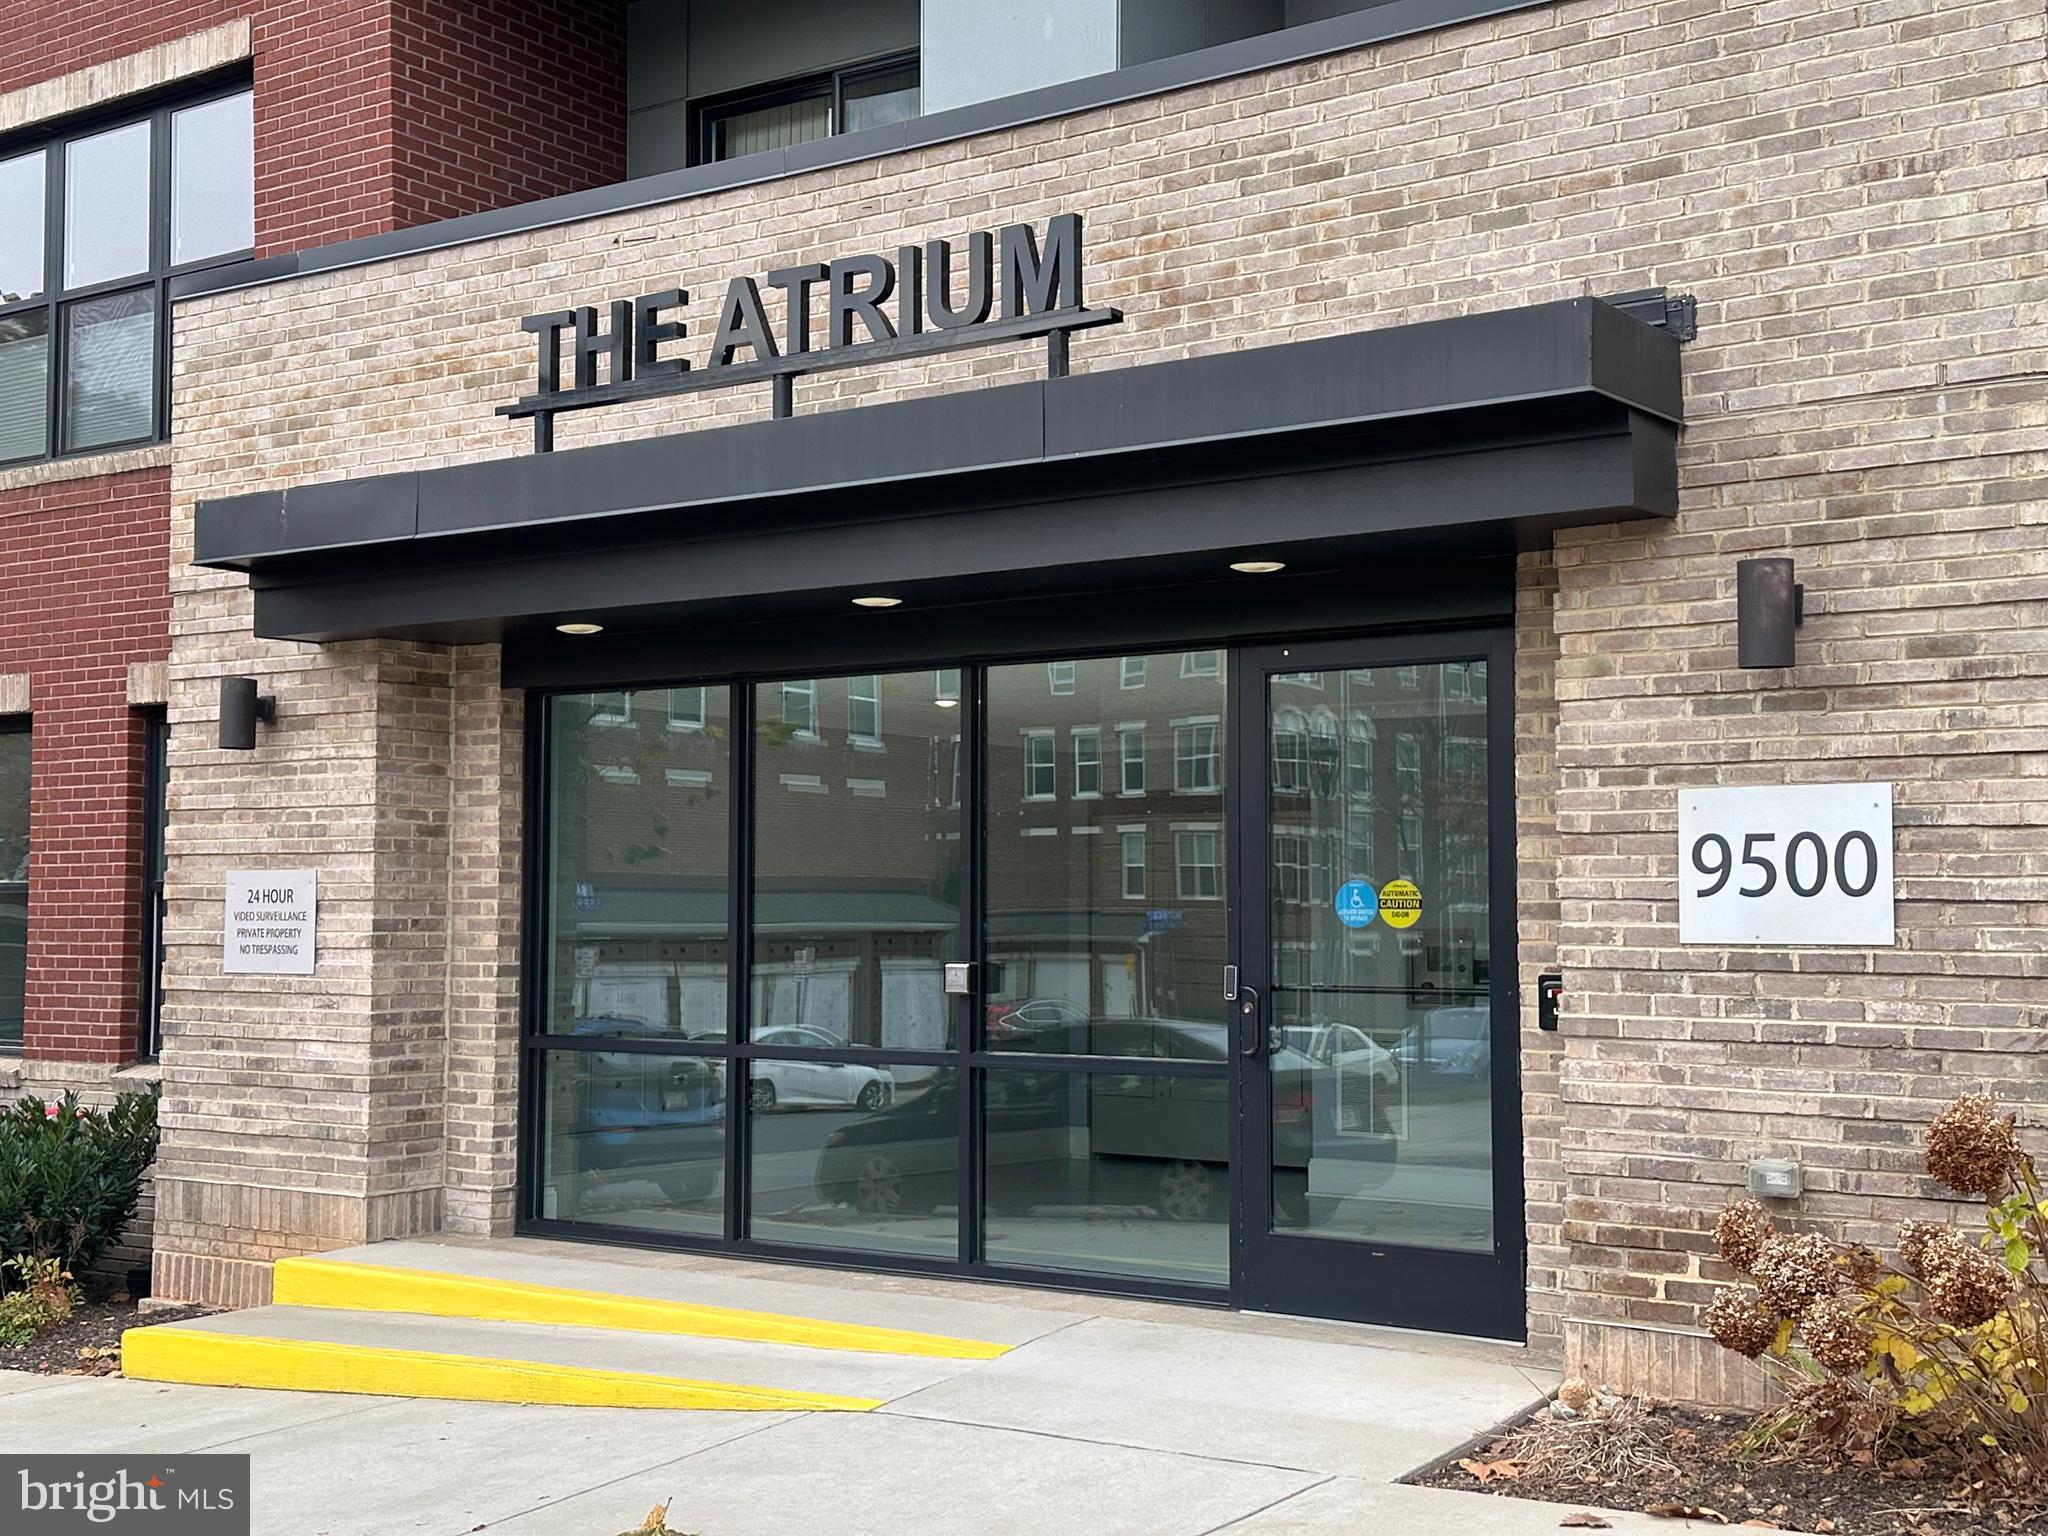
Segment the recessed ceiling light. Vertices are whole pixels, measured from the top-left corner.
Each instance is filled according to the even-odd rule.
[[[899,597],[880,595],[864,595],[852,599],[854,605],[867,608],[884,609],[899,606],[903,600]]]
[[[1266,559],[1235,561],[1230,564],[1230,569],[1236,572],[1247,574],[1271,574],[1285,569],[1285,562]]]
[[[588,636],[603,632],[604,625],[588,622],[568,622],[555,625],[558,632],[570,636]]]

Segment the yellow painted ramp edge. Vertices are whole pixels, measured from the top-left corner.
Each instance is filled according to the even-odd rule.
[[[880,1406],[882,1400],[521,1361],[192,1330],[164,1325],[128,1330],[122,1340],[122,1374],[134,1379],[200,1385],[483,1402],[594,1407],[735,1411],[813,1411],[866,1412]]]
[[[449,1273],[306,1257],[278,1260],[273,1267],[273,1300],[276,1304],[343,1310],[393,1312],[492,1321],[587,1327],[720,1338],[845,1351],[983,1361],[1005,1355],[1012,1346],[925,1333]]]

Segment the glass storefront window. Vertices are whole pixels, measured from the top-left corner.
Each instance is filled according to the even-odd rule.
[[[943,965],[959,957],[962,887],[961,811],[938,773],[950,776],[961,711],[941,705],[929,672],[861,676],[822,686],[816,679],[758,685],[754,750],[753,899],[751,1030],[757,1044],[779,1031],[801,1028],[815,1038],[814,1048],[946,1049],[953,1043],[952,1011],[943,989]]]
[[[991,667],[987,675],[987,859],[989,986],[983,1037],[986,1049],[1042,1054],[1201,1056],[1225,1027],[1220,981],[1227,954],[1223,837],[1216,815],[1224,785],[1225,681],[1221,666],[1186,665],[1183,652],[1150,657],[1101,657],[1060,664],[1059,689],[1048,691],[1044,664]],[[1052,749],[1058,740],[1087,741],[1089,771],[1061,784]],[[1115,733],[1119,794],[1099,795],[1099,746],[1106,733]],[[1156,773],[1148,776],[1148,744],[1157,757]]]
[[[748,1231],[754,1239],[955,1260],[959,1247],[959,1156],[961,1121],[957,1070],[927,1066],[887,1066],[801,1059],[755,1060],[749,1119],[751,1209]]]
[[[1072,1071],[1002,1070],[984,1074],[985,1252],[989,1261],[1028,1267],[1218,1285],[1228,1282],[1230,1221],[1228,1083],[1225,1078],[1126,1074],[1112,1070]],[[1217,1046],[1210,1060],[1223,1061],[1220,1038],[1205,1036],[1200,1044]]]
[[[1371,1244],[1458,1265],[1494,1252],[1489,677],[1482,660],[1275,673],[1271,651],[1199,651],[579,693],[546,699],[549,772],[531,1082],[532,1216],[595,1228],[1024,1270],[1183,1287],[1228,1287],[1260,1265],[1298,1272],[1320,1238],[1337,1287]],[[8,970],[6,794],[19,779],[19,863],[26,860],[26,736],[0,736],[0,1008],[21,976],[19,927]],[[1269,955],[1232,952],[1235,900],[1265,909]],[[1227,709],[1233,672],[1265,734],[1239,748]],[[1269,1191],[1271,1230],[1232,1227],[1234,1196]],[[984,959],[964,999],[947,990],[948,963]],[[1263,849],[1266,867],[1234,868],[1243,848]]]
[[[550,754],[548,925],[540,1029],[547,1034],[689,1041],[727,1038],[729,778],[729,691],[721,686],[560,695],[548,701]]]
[[[711,1237],[724,1234],[726,1064],[715,1059],[606,1050],[558,1050],[543,1054],[538,1099],[541,1115],[537,1176],[539,1214],[545,1218]]]

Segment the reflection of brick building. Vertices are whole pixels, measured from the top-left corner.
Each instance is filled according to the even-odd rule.
[[[1222,1018],[1219,978],[1226,946],[1225,681],[1221,652],[1199,651],[1002,666],[989,672],[987,770],[990,997],[997,1005],[1049,998],[1096,1017]],[[936,969],[959,951],[962,814],[958,675],[926,671],[764,683],[756,688],[754,1027],[805,1024],[857,1044],[929,1048],[944,1044]],[[1338,968],[1313,980],[1450,993],[1486,985],[1484,668],[1455,663],[1442,674],[1418,668],[1279,678],[1271,702],[1272,883],[1285,981],[1307,981],[1310,954]],[[606,1016],[697,1039],[724,1031],[729,708],[722,688],[567,695],[554,704],[557,891],[554,1023]],[[1345,934],[1329,909],[1336,887],[1353,878],[1378,886],[1398,876],[1418,883],[1433,920],[1404,936],[1379,925]]]
[[[1099,1017],[1222,1018],[1220,980],[1226,945],[1226,849],[1223,819],[1225,686],[1221,652],[1205,651],[1036,663],[990,669],[987,715],[988,895],[992,996],[1007,999],[1057,999]]]
[[[1406,988],[1418,998],[1485,989],[1489,975],[1486,798],[1486,677],[1483,663],[1451,662],[1440,669],[1409,666],[1276,677],[1271,688],[1272,874],[1278,983]],[[1375,919],[1353,929],[1339,922],[1332,903],[1340,886],[1359,880],[1375,891],[1396,878],[1412,882],[1422,894],[1423,917],[1405,931]]]

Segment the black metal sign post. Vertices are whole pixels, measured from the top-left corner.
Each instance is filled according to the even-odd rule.
[[[698,368],[672,350],[687,337],[688,291],[677,287],[610,302],[604,326],[594,305],[524,317],[521,328],[537,338],[536,390],[496,413],[533,420],[535,452],[551,452],[555,414],[768,380],[774,418],[791,416],[794,379],[803,375],[1040,336],[1046,339],[1048,377],[1066,375],[1071,332],[1122,321],[1121,310],[1087,308],[1082,301],[1082,220],[1077,213],[1049,219],[1042,245],[1030,225],[1013,225],[968,237],[963,271],[956,274],[953,247],[945,239],[899,248],[894,258],[863,254],[729,281],[708,353]],[[814,288],[826,293],[827,335],[815,345],[811,333]],[[780,338],[760,294],[764,285],[783,293]],[[562,377],[565,338],[572,370],[566,386]]]

